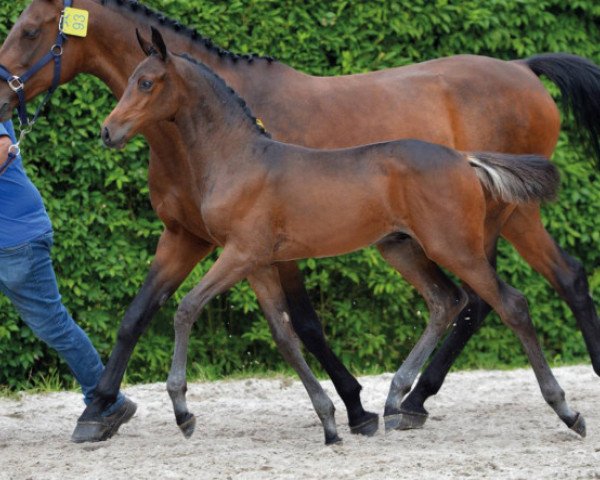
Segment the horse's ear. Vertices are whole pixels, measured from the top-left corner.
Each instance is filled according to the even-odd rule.
[[[153,47],[152,43],[145,39],[141,34],[137,28],[136,29],[136,36],[139,44],[143,52],[148,56],[158,53],[154,46]]]
[[[167,56],[167,49],[162,36],[158,29],[151,27],[152,33],[152,43],[155,49],[159,54],[162,60],[166,62]]]

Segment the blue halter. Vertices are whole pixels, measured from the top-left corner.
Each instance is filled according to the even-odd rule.
[[[59,20],[58,33],[55,42],[47,53],[40,59],[28,70],[20,76],[13,74],[5,67],[0,64],[0,80],[6,81],[9,86],[16,94],[19,102],[18,107],[18,114],[21,130],[19,141],[9,149],[8,159],[0,167],[0,176],[5,171],[12,162],[16,159],[19,154],[19,144],[24,135],[29,131],[36,121],[44,107],[60,84],[61,68],[61,60],[63,52],[63,46],[64,42],[67,38],[62,29],[62,23],[63,17],[62,14]],[[51,61],[54,61],[54,71],[51,85],[45,96],[38,106],[32,118],[30,118],[27,113],[25,94],[25,85],[28,80]],[[63,8],[71,7],[73,0],[63,0]]]

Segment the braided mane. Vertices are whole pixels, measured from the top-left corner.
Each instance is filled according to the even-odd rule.
[[[209,37],[205,37],[195,30],[182,24],[179,22],[168,17],[162,13],[154,10],[147,6],[140,3],[136,0],[100,0],[101,5],[105,6],[111,3],[120,7],[128,7],[131,11],[140,13],[151,19],[155,20],[160,25],[172,29],[172,30],[188,37],[194,41],[205,46],[210,51],[217,54],[220,57],[228,58],[235,62],[242,60],[251,63],[255,60],[265,60],[270,63],[276,60],[271,56],[262,56],[255,53],[245,54],[237,54],[227,50],[215,44]]]
[[[203,63],[190,55],[185,53],[179,54],[172,54],[178,57],[184,59],[197,66],[201,73],[213,79],[218,86],[227,94],[234,99],[239,106],[241,106],[242,110],[261,134],[271,138],[271,136],[262,126],[257,123],[257,118],[252,113],[244,99],[232,88],[225,82],[225,80]]]

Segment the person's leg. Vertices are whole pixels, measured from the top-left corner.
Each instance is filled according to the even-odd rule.
[[[50,251],[52,244],[52,234],[46,234],[32,241],[14,248],[0,249],[0,290],[7,295],[25,323],[32,329],[35,335],[54,349],[68,365],[82,388],[85,403],[91,402],[94,390],[102,374],[103,366],[98,353],[85,333],[74,321],[62,303],[50,256]],[[103,413],[108,416],[121,406],[126,399],[120,394],[117,401]]]

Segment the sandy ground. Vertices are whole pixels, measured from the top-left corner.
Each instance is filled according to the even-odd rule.
[[[125,390],[139,405],[137,415],[110,441],[97,444],[71,444],[69,437],[81,407],[79,395],[70,392],[23,396],[19,399],[0,399],[0,479],[212,479],[356,479],[403,478],[420,480],[454,478],[493,479],[600,479],[600,381],[589,366],[555,368],[555,374],[566,392],[571,405],[585,416],[588,428],[588,438],[582,439],[565,427],[544,402],[530,370],[464,372],[451,374],[439,395],[427,403],[431,418],[423,429],[385,434],[380,430],[372,439],[351,435],[346,424],[345,409],[328,381],[323,383],[336,404],[339,429],[344,444],[328,447],[323,444],[322,429],[300,382],[289,379],[254,379],[191,384],[188,394],[190,408],[199,418],[195,435],[186,441],[176,427],[164,384],[139,385]],[[365,406],[372,411],[382,412],[391,374],[361,378]]]

